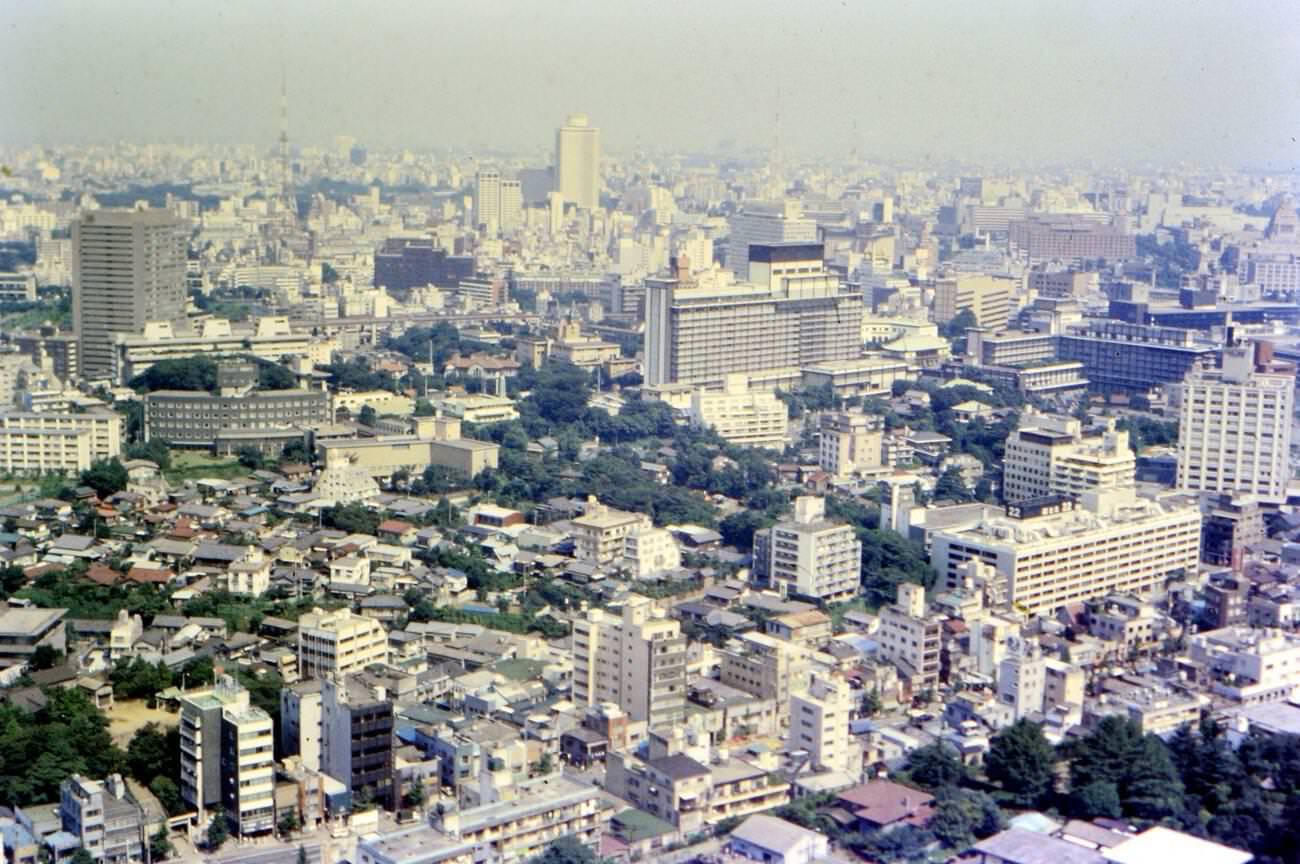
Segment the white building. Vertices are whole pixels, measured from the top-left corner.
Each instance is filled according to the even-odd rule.
[[[363,670],[373,664],[381,664],[387,662],[387,635],[381,623],[373,619],[355,614],[348,608],[328,612],[316,609],[300,617],[298,633],[298,671],[301,678],[332,678]]]
[[[795,499],[793,518],[754,533],[753,576],[756,582],[778,588],[784,592],[831,602],[847,600],[856,596],[860,588],[861,546],[853,526],[825,518],[825,499],[813,496],[801,496]]]
[[[749,280],[749,246],[757,244],[765,244],[803,242],[812,243],[817,241],[817,228],[815,220],[803,217],[801,204],[797,201],[787,200],[778,208],[769,205],[748,204],[744,211],[729,218],[730,233],[727,250],[727,266],[739,280]]]
[[[621,566],[634,578],[645,579],[666,572],[678,569],[681,565],[681,554],[674,537],[668,530],[660,528],[644,528],[624,537],[624,546]]]
[[[1190,373],[1179,389],[1180,406],[1177,481],[1178,488],[1200,491],[1253,493],[1272,499],[1284,498],[1291,475],[1289,460],[1295,385],[1295,367],[1272,361],[1272,344],[1262,343],[1224,348],[1222,370]]]
[[[899,667],[901,673],[923,687],[931,687],[939,684],[941,637],[939,619],[926,615],[925,590],[920,584],[900,583],[897,587],[897,602],[882,608],[879,614],[879,629],[875,636],[879,646],[879,656]]]
[[[591,126],[587,114],[571,114],[556,133],[555,166],[556,190],[565,202],[571,203],[584,210],[593,210],[599,207],[601,182],[600,166],[601,152],[599,129]]]
[[[286,755],[297,756],[308,771],[319,771],[321,767],[322,727],[322,707],[321,684],[318,680],[298,682],[281,690],[280,701],[280,728],[281,750]]]
[[[1041,499],[1031,505],[1009,505],[1005,516],[989,515],[970,527],[939,530],[931,536],[931,564],[938,571],[941,585],[950,590],[962,586],[965,562],[976,557],[995,568],[1003,584],[999,588],[1014,607],[1035,614],[1050,611],[1064,605],[1117,593],[1148,595],[1174,576],[1195,574],[1199,563],[1201,518],[1198,506],[1137,497],[1131,488],[1084,493],[1080,507],[1068,499]]]
[[[1021,501],[1057,494],[1077,496],[1087,491],[1133,487],[1137,459],[1130,447],[1128,431],[1116,430],[1114,419],[1108,419],[1101,435],[1085,435],[1078,419],[1027,412],[1021,415],[1019,426],[1007,439],[1004,458],[1004,498],[1009,501]]]
[[[1293,700],[1300,696],[1300,636],[1283,631],[1235,626],[1199,633],[1190,637],[1187,656],[1215,695],[1245,704]]]
[[[709,392],[701,389],[692,394],[690,411],[691,423],[700,428],[710,428],[730,443],[746,446],[780,449],[784,447],[788,434],[788,407],[771,392],[750,392],[746,375],[727,375],[723,392]]]
[[[570,522],[575,542],[575,556],[578,560],[604,566],[614,566],[624,554],[626,537],[653,527],[650,519],[646,514],[620,511],[602,504],[593,496],[589,495],[584,514]]]
[[[274,753],[272,720],[264,711],[250,704],[249,692],[228,676],[222,676],[211,689],[187,693],[180,698],[181,775],[180,788],[182,800],[197,811],[199,824],[207,824],[207,808],[219,807],[225,812],[233,832],[241,836],[267,833],[274,829]]]
[[[850,745],[849,724],[852,702],[848,685],[841,680],[813,675],[806,692],[791,695],[788,750],[803,750],[808,752],[811,764],[819,771],[841,771],[856,779],[861,772],[861,753]]]
[[[843,412],[822,414],[820,424],[819,465],[837,478],[845,478],[860,472],[881,467],[882,461],[883,428],[879,417],[858,413]]]
[[[1036,643],[1016,638],[1009,641],[1007,654],[998,665],[997,678],[997,694],[999,702],[1011,708],[1014,719],[1018,720],[1030,714],[1043,711],[1047,682],[1047,662]]]

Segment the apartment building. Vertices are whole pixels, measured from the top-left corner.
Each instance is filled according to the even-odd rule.
[[[883,423],[879,417],[860,413],[835,412],[822,414],[820,418],[819,463],[821,468],[838,478],[846,478],[858,473],[882,467]]]
[[[805,674],[800,652],[788,642],[758,633],[743,633],[716,652],[719,662],[719,682],[750,694],[761,700],[770,701],[776,705],[782,726],[787,722],[792,689],[800,689]]]
[[[129,794],[125,783],[119,774],[113,774],[99,782],[74,773],[60,784],[59,815],[63,830],[73,836],[98,864],[124,864],[128,862],[144,860],[145,816],[143,809]]]
[[[1198,506],[1141,498],[1130,488],[1083,493],[1079,505],[1066,498],[1042,498],[1007,506],[1005,516],[989,515],[970,527],[938,530],[931,535],[931,563],[947,589],[961,586],[964,562],[976,558],[994,567],[1010,604],[1033,615],[1112,593],[1151,594],[1171,578],[1196,572],[1199,559],[1201,519]]]
[[[619,617],[600,609],[588,610],[585,617],[574,620],[572,640],[573,665],[573,699],[580,706],[592,706],[607,702],[617,704],[634,721],[646,721],[651,729],[670,727],[684,718],[686,693],[686,640],[677,621],[665,618],[648,598],[633,596],[626,602]]]
[[[1015,282],[1008,277],[980,274],[963,274],[936,280],[934,292],[934,320],[941,325],[953,320],[963,311],[969,311],[974,315],[979,326],[996,331],[1005,329],[1010,315],[1010,299]]]
[[[570,521],[575,543],[575,557],[579,560],[602,566],[614,566],[624,554],[626,537],[654,526],[646,514],[620,511],[602,504],[593,496],[588,496],[583,515]]]
[[[1242,704],[1257,704],[1293,700],[1300,696],[1300,635],[1280,630],[1233,626],[1191,635],[1185,657],[1178,660],[1180,667],[1187,669],[1195,679],[1205,684],[1214,695]]]
[[[79,344],[80,374],[90,380],[111,378],[114,368],[113,340],[116,333],[141,333],[147,321],[173,320],[185,317],[187,236],[183,224],[167,210],[153,209],[122,210],[106,209],[85,212],[72,224],[72,243],[74,251],[73,321]]]
[[[443,836],[460,843],[468,844],[475,850],[474,861],[498,864],[517,864],[541,855],[548,844],[562,837],[571,837],[594,850],[610,814],[599,787],[573,781],[557,773],[516,784],[514,798],[463,809],[444,806],[432,815],[432,824]],[[389,860],[425,864],[425,857],[400,859],[370,859],[380,864],[385,864]],[[439,862],[458,859],[436,858]]]
[[[623,552],[620,565],[633,578],[643,579],[678,569],[681,565],[681,554],[674,536],[666,529],[641,527],[641,529],[624,537]]]
[[[722,391],[715,392],[697,389],[691,397],[690,420],[695,427],[711,429],[728,442],[742,446],[781,449],[787,444],[789,411],[786,405],[771,392],[751,392],[746,375],[728,375]]]
[[[849,723],[853,702],[849,687],[844,681],[815,674],[806,689],[792,694],[790,701],[788,750],[806,750],[811,765],[818,771],[841,771],[856,779],[861,771],[861,751],[850,744]]]
[[[179,784],[182,800],[197,812],[198,824],[206,824],[209,809],[219,807],[227,815],[232,832],[240,836],[268,833],[274,829],[274,749],[272,720],[265,712],[250,703],[249,693],[230,676],[221,675],[212,688],[185,694],[180,698],[181,771]]]
[[[1128,431],[1117,430],[1114,419],[1107,419],[1100,434],[1085,434],[1081,422],[1076,419],[1027,411],[1020,416],[1019,427],[1007,438],[1003,466],[1003,491],[1005,500],[1014,502],[1058,494],[1077,496],[1087,491],[1131,487],[1135,481],[1136,457],[1130,447]]]
[[[346,607],[332,611],[315,609],[301,616],[298,622],[298,670],[300,678],[338,679],[373,665],[387,663],[388,653],[387,634],[382,624],[374,619],[356,614]]]
[[[397,805],[397,791],[394,784],[394,748],[395,714],[393,704],[382,687],[373,688],[354,678],[340,677],[323,679],[321,690],[321,771],[343,782],[352,792],[353,796],[368,795],[382,806],[392,809]]]
[[[898,666],[903,674],[914,682],[914,688],[921,689],[937,686],[939,682],[941,643],[941,626],[939,618],[926,615],[925,590],[923,586],[910,583],[900,583],[897,588],[897,602],[881,608],[879,615],[880,628],[876,635],[880,657]]]
[[[813,496],[799,496],[795,501],[793,518],[784,520],[769,528],[755,532],[753,552],[753,578],[758,583],[777,588],[784,592],[828,602],[839,602],[853,598],[859,592],[861,569],[861,546],[853,526],[827,519],[825,515],[825,499]]]
[[[230,453],[247,446],[275,455],[290,441],[302,441],[306,428],[331,422],[330,399],[328,392],[306,389],[288,389],[244,392],[238,394],[216,395],[199,391],[155,391],[144,396],[144,431],[146,440],[162,440],[180,447],[214,449],[219,453]]]
[[[93,409],[82,413],[41,413],[10,411],[0,414],[0,469],[10,473],[74,473],[86,470],[94,461],[119,457],[121,453],[122,431],[122,415],[113,411]]]
[[[1028,272],[1028,287],[1030,291],[1039,296],[1058,298],[1082,297],[1086,294],[1096,277],[1096,273],[1069,269],[1059,270],[1051,270],[1041,267],[1036,267]]]
[[[861,320],[864,308],[860,294],[841,284],[837,276],[825,269],[820,244],[798,244],[790,246],[750,246],[750,282],[708,287],[696,284],[688,273],[678,270],[668,279],[647,279],[645,346],[645,380],[648,385],[683,383],[701,386],[720,386],[728,374],[766,372],[779,369],[796,370],[828,361],[854,359],[861,356]]]
[[[281,754],[298,757],[305,769],[319,772],[321,767],[322,721],[322,685],[319,679],[296,682],[280,691],[280,728]]]
[[[1276,500],[1284,497],[1292,475],[1289,458],[1294,408],[1295,369],[1292,364],[1273,361],[1271,343],[1259,342],[1247,346],[1234,345],[1224,349],[1221,370],[1196,372],[1188,376],[1179,390],[1179,431],[1177,481],[1178,488],[1219,493],[1249,493]]]

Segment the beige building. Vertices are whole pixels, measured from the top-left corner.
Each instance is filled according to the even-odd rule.
[[[806,750],[813,768],[819,771],[842,771],[856,780],[861,772],[862,752],[852,744],[849,733],[849,722],[854,706],[848,685],[842,680],[814,675],[806,690],[791,696],[788,750]]]
[[[72,243],[74,251],[73,322],[79,342],[80,375],[87,380],[111,379],[114,371],[114,334],[142,334],[146,322],[181,319],[185,317],[187,236],[184,225],[167,210],[155,209],[120,210],[104,209],[84,212],[72,225]]]
[[[839,478],[844,478],[882,466],[883,425],[879,417],[860,413],[843,412],[822,414],[820,422],[819,463],[822,469]]]
[[[388,655],[387,634],[381,623],[371,618],[355,614],[349,609],[345,608],[329,612],[317,609],[303,615],[298,621],[298,671],[300,678],[336,678],[360,671],[373,664],[386,663]]]
[[[922,586],[910,583],[899,583],[897,590],[897,603],[882,607],[879,614],[879,629],[875,636],[880,648],[880,656],[898,666],[902,674],[909,678],[919,687],[933,687],[939,683],[941,636],[939,619],[926,615],[925,590]]]
[[[698,428],[710,428],[730,443],[744,446],[780,449],[785,446],[788,435],[788,407],[771,392],[751,392],[745,375],[728,375],[722,392],[696,391],[691,398],[690,416],[692,424]]]
[[[121,453],[122,415],[109,410],[92,410],[80,413],[51,413],[7,412],[0,415],[0,470],[14,474],[60,473],[73,474],[86,470],[94,461],[119,457]]]
[[[665,528],[644,528],[626,536],[624,540],[623,555],[620,566],[634,578],[649,578],[653,576],[678,569],[681,565],[681,555],[674,536]]]
[[[482,394],[468,394],[457,396],[450,396],[434,401],[434,405],[450,416],[458,418],[467,423],[480,424],[488,424],[518,419],[519,415],[513,400],[507,397]]]
[[[1273,499],[1284,498],[1292,475],[1289,461],[1294,408],[1295,368],[1291,364],[1274,362],[1269,342],[1224,348],[1222,370],[1192,372],[1179,389],[1179,429],[1177,487],[1197,491],[1252,493]]]
[[[1241,704],[1255,704],[1293,700],[1300,696],[1300,635],[1279,630],[1234,626],[1197,634],[1190,637],[1185,664],[1180,658],[1180,663],[1192,667],[1198,680],[1206,684],[1215,695]]]
[[[573,698],[579,706],[592,706],[607,702],[616,704],[626,712],[632,721],[646,722],[651,729],[672,726],[685,718],[686,678],[686,640],[677,621],[663,617],[648,598],[632,595],[617,617],[603,610],[592,609],[573,623],[572,650],[574,667]]]
[[[1010,316],[1010,299],[1014,282],[1010,278],[988,275],[963,274],[937,280],[935,284],[934,319],[938,324],[945,324],[953,320],[962,310],[970,310],[974,315],[980,327],[999,331],[1005,329]]]
[[[962,585],[964,563],[974,557],[994,567],[1010,604],[1035,615],[1067,605],[1116,593],[1149,594],[1177,575],[1195,573],[1199,562],[1201,519],[1198,506],[1137,497],[1131,488],[1084,493],[1079,507],[1067,498],[1040,499],[1032,503],[1008,506],[1005,516],[988,515],[971,527],[935,531],[932,536],[930,560],[947,590]]]
[[[1019,428],[1007,438],[1004,459],[1004,498],[1008,501],[1020,501],[1056,494],[1078,496],[1087,491],[1133,487],[1137,459],[1130,446],[1128,432],[1116,429],[1114,419],[1107,419],[1101,435],[1084,435],[1079,419],[1027,412],[1021,415]]]
[[[417,476],[431,465],[444,467],[470,478],[487,469],[494,469],[498,466],[499,444],[460,437],[460,419],[442,416],[414,418],[412,435],[382,435],[377,437],[321,441],[317,446],[326,470],[337,465],[349,465],[365,470],[374,478],[389,478],[400,469]]]
[[[579,560],[602,566],[614,566],[624,554],[626,537],[653,527],[650,517],[641,513],[633,513],[617,510],[600,503],[594,496],[588,496],[584,514],[570,522],[575,544],[575,557]]]
[[[788,642],[758,633],[743,633],[717,652],[721,683],[775,704],[780,714],[782,725],[786,722],[792,687],[802,687],[803,671],[802,653]]]
[[[295,332],[286,316],[259,317],[253,326],[236,325],[225,319],[210,319],[186,326],[170,321],[147,321],[142,333],[118,334],[114,340],[114,379],[121,385],[161,361],[201,355],[217,358],[251,356],[277,363],[285,356],[304,356],[321,365],[327,364],[338,344],[333,340],[313,334],[306,330]]]
[[[594,210],[600,206],[601,177],[601,155],[600,130],[590,125],[588,114],[576,113],[568,116],[564,126],[557,128],[555,154],[555,189],[565,202],[573,204],[584,210]]]
[[[861,562],[861,545],[852,526],[825,518],[825,499],[813,496],[799,496],[795,501],[793,518],[754,533],[753,576],[756,582],[778,588],[784,593],[796,594],[827,602],[840,602],[857,596],[860,586]]]

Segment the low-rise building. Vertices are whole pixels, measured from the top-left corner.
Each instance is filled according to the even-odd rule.
[[[63,830],[71,834],[98,864],[123,864],[144,859],[145,815],[139,804],[130,797],[121,775],[113,774],[101,782],[73,774],[60,785],[59,815]]]
[[[301,678],[335,678],[363,670],[369,666],[386,662],[388,649],[387,635],[381,623],[371,618],[355,614],[348,608],[328,612],[316,609],[301,616],[298,623],[298,672]]]
[[[746,375],[728,375],[722,391],[716,392],[699,389],[692,396],[690,410],[691,423],[697,427],[711,429],[730,443],[745,446],[776,448],[784,447],[788,434],[788,407],[772,393],[763,391],[751,392]]]
[[[825,517],[825,499],[813,496],[802,496],[796,499],[793,518],[781,521],[771,528],[755,532],[753,552],[753,577],[756,582],[778,588],[783,591],[827,602],[839,602],[856,596],[860,588],[861,545],[851,525],[830,520]]]
[[[30,662],[38,647],[47,646],[62,654],[66,649],[66,638],[63,620],[67,609],[57,609],[9,607],[5,604],[0,604],[0,670]]]

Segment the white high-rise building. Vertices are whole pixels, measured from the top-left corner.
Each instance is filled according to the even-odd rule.
[[[755,581],[779,588],[786,592],[829,602],[838,602],[851,599],[857,595],[860,587],[861,545],[852,525],[826,519],[824,498],[813,496],[799,496],[794,503],[794,517],[755,533],[753,551],[753,577]]]
[[[1078,419],[1027,412],[1021,415],[1019,426],[1007,439],[1004,458],[1003,495],[1006,501],[1015,502],[1056,494],[1077,496],[1087,491],[1132,487],[1134,483],[1136,458],[1129,444],[1129,432],[1116,429],[1114,419],[1108,419],[1101,435],[1086,436]]]
[[[589,610],[586,617],[575,620],[573,627],[572,650],[574,667],[573,698],[578,705],[587,706],[608,702],[619,705],[633,721],[646,721],[651,729],[669,727],[682,721],[685,716],[686,684],[686,637],[682,635],[679,622],[663,617],[648,598],[632,597],[623,608],[621,618],[599,609]]]
[[[814,243],[817,239],[817,228],[815,220],[803,218],[801,204],[795,200],[784,201],[780,208],[774,208],[770,205],[754,204],[746,205],[746,209],[729,219],[729,236],[726,265],[739,280],[749,280],[749,246],[788,243]]]
[[[1295,385],[1295,366],[1273,360],[1271,343],[1261,342],[1224,348],[1221,370],[1190,373],[1179,389],[1180,412],[1177,478],[1178,488],[1198,491],[1250,493],[1274,499],[1283,498],[1292,475],[1289,460]]]
[[[512,231],[520,227],[523,221],[523,207],[522,186],[520,181],[516,179],[502,179],[500,186],[499,224],[502,231]]]
[[[491,234],[496,232],[501,223],[501,189],[502,179],[498,171],[484,171],[477,172],[475,179],[474,210],[473,222],[475,228],[483,228]]]
[[[586,210],[593,210],[599,206],[601,149],[599,129],[591,126],[587,114],[571,114],[556,132],[555,164],[556,172],[556,189],[564,200]]]
[[[184,694],[180,699],[180,790],[183,801],[198,812],[200,824],[207,825],[207,808],[222,808],[234,833],[241,836],[268,833],[275,828],[274,797],[274,745],[272,720],[266,712],[250,703],[250,694],[231,677],[222,675],[211,689]]]

